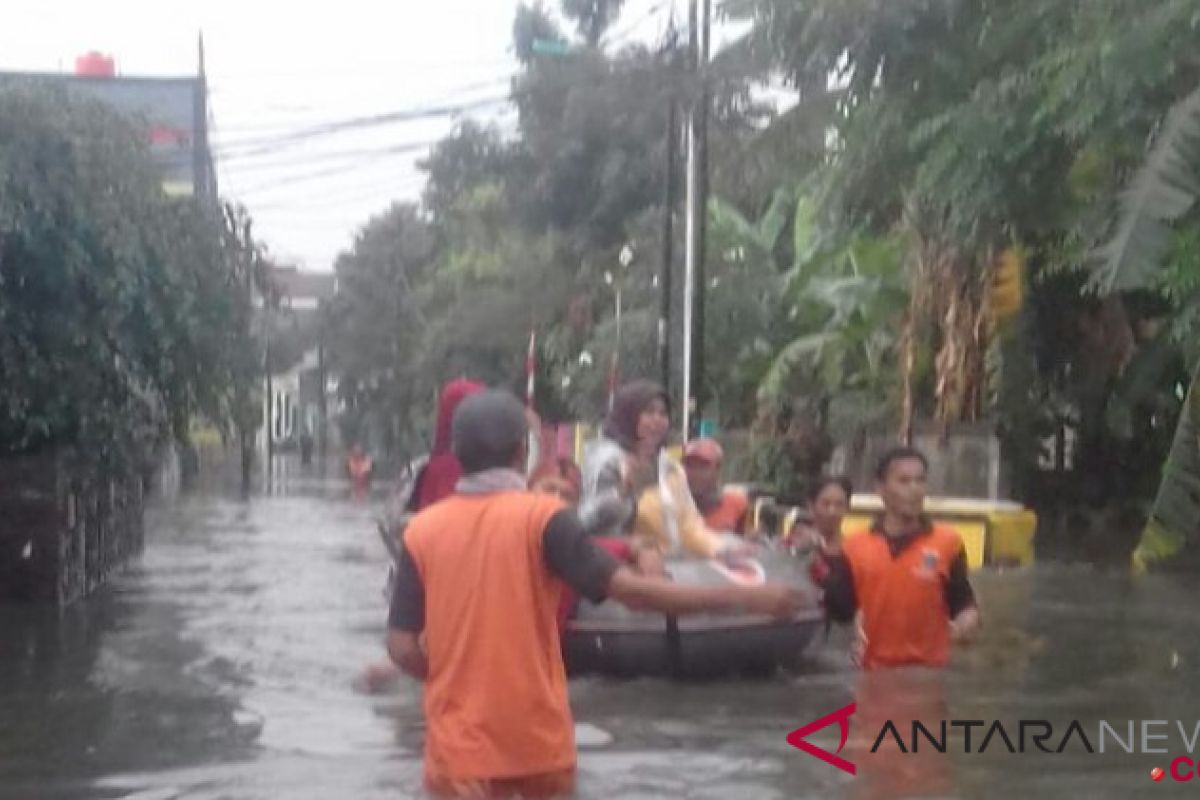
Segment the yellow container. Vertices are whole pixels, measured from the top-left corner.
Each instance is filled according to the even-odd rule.
[[[925,511],[934,521],[955,528],[963,540],[969,567],[975,569],[985,566],[1026,566],[1034,563],[1034,540],[1037,522],[1035,513],[1018,503],[967,498],[933,498],[926,499]],[[868,529],[875,516],[882,511],[882,503],[877,495],[857,494],[852,498],[850,512],[843,521],[843,534],[849,536]]]

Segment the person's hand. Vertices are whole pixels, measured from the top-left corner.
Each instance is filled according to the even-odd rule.
[[[636,551],[634,558],[637,571],[642,575],[648,577],[658,577],[663,578],[667,577],[663,555],[656,548],[641,548]]]
[[[401,674],[398,668],[390,663],[377,663],[369,666],[355,681],[355,688],[362,693],[375,694],[384,691],[398,683]]]
[[[868,640],[864,631],[860,624],[856,623],[855,628],[856,634],[854,642],[850,645],[850,659],[852,664],[857,667],[861,667],[863,663],[868,644]]]
[[[968,608],[959,613],[950,623],[951,639],[955,644],[968,644],[975,640],[980,624],[980,616],[977,608]]]
[[[744,604],[747,610],[753,613],[768,615],[780,619],[788,619],[794,616],[802,607],[806,599],[805,593],[795,587],[784,584],[773,583],[747,589]]]

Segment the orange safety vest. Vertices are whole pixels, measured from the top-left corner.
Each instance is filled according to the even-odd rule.
[[[851,570],[857,600],[867,641],[863,662],[865,668],[911,665],[944,666],[949,659],[950,645],[949,612],[945,597],[945,589],[952,563],[964,549],[959,534],[951,528],[936,524],[927,532],[919,535],[893,558],[885,535],[867,531],[845,538],[843,549]]]
[[[720,532],[743,533],[744,520],[748,510],[748,499],[745,494],[735,490],[723,490],[719,503],[703,515],[706,526],[713,531]]]
[[[460,781],[511,779],[575,769],[574,733],[556,617],[564,584],[548,570],[543,559],[543,534],[550,519],[564,507],[557,498],[523,492],[508,492],[479,496],[454,495],[415,516],[403,537],[422,581],[425,600],[425,632],[429,670],[425,687],[426,741],[425,768],[427,785],[437,786]]]

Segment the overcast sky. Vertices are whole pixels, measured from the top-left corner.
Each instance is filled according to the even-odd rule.
[[[423,180],[415,165],[433,141],[449,132],[455,119],[447,116],[365,126],[284,146],[279,138],[313,126],[429,107],[470,106],[470,116],[512,126],[512,110],[486,101],[502,100],[516,64],[510,47],[511,27],[518,0],[353,0],[316,4],[270,0],[4,0],[0,20],[0,69],[71,72],[76,56],[93,49],[114,56],[121,75],[195,74],[198,33],[203,32],[221,194],[245,202],[255,219],[260,236],[276,256],[312,270],[327,270],[364,222],[396,199],[416,198]],[[672,0],[631,0],[612,34],[623,39],[655,39],[664,31]],[[686,11],[686,0],[673,0],[681,15]]]

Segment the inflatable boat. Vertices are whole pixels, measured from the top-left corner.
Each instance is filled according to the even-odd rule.
[[[673,581],[695,585],[719,585],[732,582],[753,585],[768,582],[786,582],[806,590],[813,603],[785,622],[760,615],[741,613],[711,613],[674,617],[655,612],[636,612],[610,600],[597,605],[582,600],[563,634],[564,659],[570,675],[598,674],[617,677],[710,678],[741,675],[761,675],[796,665],[818,632],[824,629],[824,615],[804,562],[783,551],[767,550],[730,564],[714,560],[669,560],[667,570]]]

